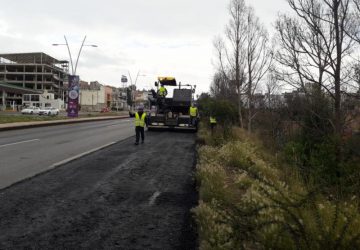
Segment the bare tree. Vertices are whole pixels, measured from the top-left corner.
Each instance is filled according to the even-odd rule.
[[[257,88],[259,83],[265,75],[269,69],[271,65],[272,61],[272,52],[268,46],[268,36],[266,31],[264,27],[260,22],[257,16],[256,17],[252,7],[249,7],[247,11],[246,28],[247,28],[246,35],[246,41],[245,45],[246,53],[246,66],[247,84],[246,89],[247,96],[248,122],[247,126],[249,134],[252,130],[252,121],[256,113],[253,113],[253,99],[254,93]]]
[[[211,95],[218,99],[226,99],[232,102],[236,103],[237,99],[236,91],[235,86],[231,85],[229,80],[227,79],[226,75],[221,72],[217,72],[213,77],[213,79],[210,87],[210,91]]]
[[[312,91],[316,85],[319,91],[324,90],[333,100],[333,108],[334,112],[332,117],[333,131],[337,138],[341,138],[341,134],[343,126],[343,119],[341,107],[341,92],[348,79],[347,65],[349,56],[352,52],[354,48],[354,40],[348,35],[348,31],[353,29],[353,21],[354,16],[350,13],[350,0],[288,0],[289,5],[296,12],[296,17],[280,16],[276,26],[281,47],[276,56],[277,61],[282,65],[283,69],[281,73],[283,80],[292,85],[300,87],[306,91],[308,85],[312,85]],[[338,152],[337,156],[339,161],[341,156],[340,151],[340,145],[338,145]]]
[[[218,71],[222,77],[227,79],[229,86],[235,86],[235,90],[237,94],[237,104],[239,115],[240,126],[244,127],[243,117],[242,113],[244,102],[244,96],[246,96],[248,116],[247,126],[250,133],[253,124],[251,122],[255,115],[253,112],[253,95],[259,83],[268,70],[272,60],[272,54],[268,47],[268,38],[267,33],[263,25],[261,25],[252,8],[246,6],[244,0],[231,0],[229,7],[230,20],[225,31],[225,41],[220,38],[215,39],[214,46],[217,52],[218,64]]]
[[[226,27],[225,34],[226,42],[220,38],[215,38],[214,45],[217,53],[218,65],[218,72],[227,80],[229,88],[234,85],[237,96],[237,105],[238,109],[240,126],[243,127],[242,108],[242,102],[243,86],[245,78],[244,71],[244,46],[246,26],[245,27],[246,13],[246,6],[244,0],[231,0],[229,7],[230,21]]]

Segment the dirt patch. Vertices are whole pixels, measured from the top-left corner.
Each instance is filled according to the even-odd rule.
[[[0,249],[17,248],[40,249],[51,249],[55,248],[72,249],[196,249],[197,245],[196,231],[191,218],[190,208],[196,206],[197,198],[194,178],[195,134],[163,132],[148,132],[145,144],[137,146],[133,145],[134,138],[129,139],[21,183],[0,191]]]

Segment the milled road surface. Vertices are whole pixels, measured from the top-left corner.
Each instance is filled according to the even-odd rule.
[[[188,133],[162,132],[147,132],[145,145],[133,146],[133,137],[37,176],[0,191],[0,249],[184,249],[189,250],[197,247],[195,230],[191,221],[190,209],[196,205],[197,199],[193,174],[195,163],[195,135]]]

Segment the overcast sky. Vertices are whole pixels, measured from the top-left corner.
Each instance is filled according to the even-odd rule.
[[[58,59],[69,59],[66,46],[53,47],[51,43],[64,43],[63,35],[67,36],[72,51],[73,59],[75,59],[84,35],[88,35],[86,44],[96,44],[99,48],[84,47],[80,58],[77,72],[82,80],[91,81],[96,80],[104,84],[115,86],[120,86],[121,75],[130,73],[134,81],[138,72],[140,72],[137,83],[138,88],[150,88],[158,76],[175,76],[177,80],[183,83],[197,84],[198,88],[197,92],[208,91],[214,69],[211,61],[214,56],[212,43],[214,36],[222,34],[229,19],[227,9],[229,0],[104,0],[100,1],[88,0],[65,0],[59,1],[37,0],[26,1],[22,0],[2,0],[0,11],[0,53],[45,52]],[[287,5],[285,0],[248,0],[246,4],[251,4],[262,21],[270,30],[279,11],[285,10]]]

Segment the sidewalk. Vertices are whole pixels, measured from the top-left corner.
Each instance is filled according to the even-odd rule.
[[[38,127],[49,126],[60,125],[65,124],[78,123],[96,121],[110,120],[119,119],[129,118],[128,114],[127,116],[123,115],[124,116],[101,116],[97,117],[81,118],[66,119],[62,120],[44,121],[38,121],[22,122],[6,123],[0,124],[0,131],[19,129]]]

